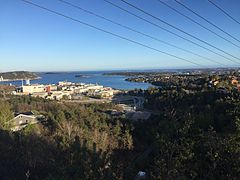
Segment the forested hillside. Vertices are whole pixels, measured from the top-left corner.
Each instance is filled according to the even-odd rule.
[[[117,179],[123,176],[124,169],[123,164],[127,156],[121,157],[126,152],[131,151],[133,147],[131,132],[132,128],[126,120],[120,117],[115,119],[103,112],[113,105],[90,105],[64,104],[26,97],[12,97],[9,103],[2,100],[0,102],[0,118],[1,122],[0,145],[1,160],[0,161],[0,174],[3,179],[15,179],[16,177],[24,180],[29,172],[30,179],[100,179]],[[33,125],[26,128],[22,132],[11,133],[4,125],[6,121],[12,118],[13,111],[23,112],[31,110],[43,114],[47,117],[47,121],[41,125]]]
[[[8,72],[0,73],[0,79],[2,76],[3,80],[18,80],[25,79],[23,80],[28,79],[34,79],[38,78],[37,74],[32,72],[22,71],[15,71],[11,72]]]
[[[132,122],[123,116],[112,116],[107,113],[108,109],[117,108],[112,104],[96,104],[88,105],[50,101],[36,98],[11,96],[9,100],[0,100],[0,151],[1,155],[0,166],[0,174],[3,179],[127,179],[133,179],[139,171],[144,171],[150,179],[238,179],[240,172],[240,100],[239,93],[233,92],[226,94],[212,90],[201,92],[201,91],[189,94],[181,90],[161,90],[154,87],[144,92],[145,100],[145,107],[152,111],[152,115],[149,120]],[[29,126],[23,130],[15,133],[11,132],[5,122],[12,118],[14,112],[23,112],[32,111],[46,116],[46,121],[41,124]]]

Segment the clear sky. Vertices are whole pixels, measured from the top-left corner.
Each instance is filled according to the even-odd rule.
[[[33,71],[48,71],[93,70],[128,69],[169,68],[197,68],[198,66],[168,56],[112,36],[37,8],[29,5],[19,0],[0,0],[0,71],[26,70]],[[186,49],[190,50],[230,66],[240,66],[217,55],[200,48],[144,22],[108,4],[102,0],[65,0],[125,25]],[[142,36],[80,11],[56,0],[28,0],[30,1],[96,26],[155,48],[198,63],[210,67],[220,66],[219,65],[201,58]],[[133,4],[170,23],[230,53],[235,56],[240,58],[240,49],[228,43],[196,25],[154,0],[128,0]],[[213,6],[206,0],[181,0],[181,2],[188,6],[231,34],[240,39],[240,25],[234,22]],[[211,0],[222,7],[240,22],[240,0]],[[168,4],[227,38],[240,46],[240,43],[230,38],[192,14],[172,0],[163,0]],[[130,7],[118,0],[109,0],[149,20],[190,39],[191,38]],[[207,46],[193,39],[193,40],[207,47]]]

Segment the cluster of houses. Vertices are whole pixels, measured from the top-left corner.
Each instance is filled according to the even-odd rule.
[[[19,87],[17,87],[15,95],[30,95],[33,97],[39,97],[47,99],[55,100],[68,99],[73,99],[79,95],[85,95],[90,97],[99,98],[104,98],[111,99],[114,95],[120,91],[113,89],[109,87],[104,87],[101,85],[95,84],[75,83],[66,81],[58,82],[58,84],[51,84],[47,85],[39,84],[32,84],[28,81],[27,80],[26,84]]]
[[[240,77],[234,76],[228,76],[226,81],[224,82],[226,82],[222,87],[220,86],[220,89],[224,90],[225,89],[227,88],[223,86],[226,86],[226,84],[230,85],[231,87],[239,92],[240,92]],[[218,86],[219,86],[219,84],[221,85],[224,81],[223,79],[212,79],[209,83],[209,85]]]

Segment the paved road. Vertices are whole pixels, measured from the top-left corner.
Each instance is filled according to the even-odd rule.
[[[114,97],[113,102],[120,104],[121,103],[125,104],[127,102],[132,101],[134,106],[138,109],[143,109],[143,105],[145,100],[143,97],[133,96],[120,96],[115,98]]]

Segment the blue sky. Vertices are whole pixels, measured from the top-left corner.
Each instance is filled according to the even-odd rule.
[[[19,0],[0,0],[0,71],[26,70],[33,71],[58,71],[81,70],[98,70],[121,69],[182,68],[198,68],[198,66],[165,55],[98,31],[80,24],[31,6]],[[65,0],[125,25],[133,28],[168,42],[218,61],[229,66],[239,66],[232,62],[189,43],[144,22],[108,4],[102,0]],[[166,45],[127,30],[68,6],[56,0],[28,0],[30,1],[65,14],[72,17],[112,32],[155,48],[198,63],[208,67],[215,67],[220,65],[201,58]],[[240,49],[228,43],[196,25],[154,0],[131,0],[130,2],[141,8],[190,33],[240,58]],[[207,0],[180,0],[185,4],[231,34],[240,39],[240,25],[234,22],[209,3]],[[240,21],[240,0],[212,0],[227,11],[234,17]],[[240,43],[228,37],[205,22],[184,9],[172,0],[163,0],[168,4],[186,14],[237,44],[240,45]],[[179,34],[190,39],[189,37],[141,13],[118,0],[109,0],[143,17]]]

